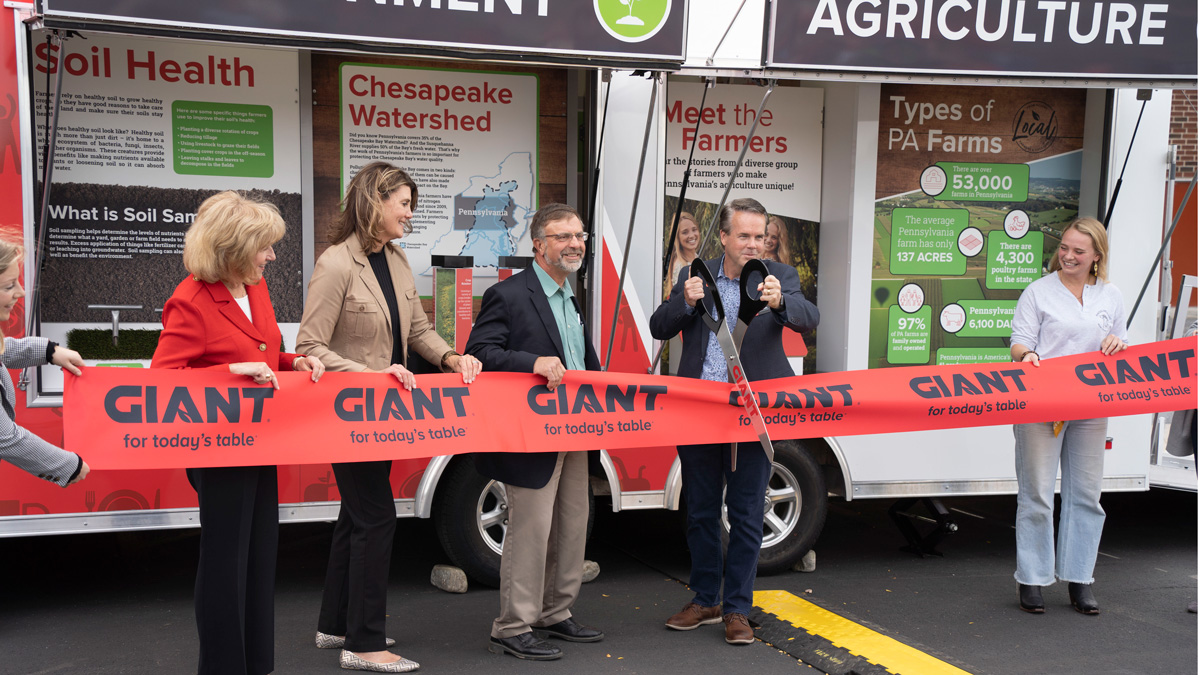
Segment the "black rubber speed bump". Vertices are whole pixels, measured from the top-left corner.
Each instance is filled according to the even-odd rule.
[[[760,625],[755,634],[759,639],[805,663],[829,675],[895,675],[883,667],[872,663],[858,656],[820,636],[794,626],[790,622],[756,608],[752,611],[750,619]]]

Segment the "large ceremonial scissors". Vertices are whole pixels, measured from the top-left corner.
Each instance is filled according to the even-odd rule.
[[[698,258],[691,264],[690,277],[701,277],[705,287],[705,296],[701,300],[701,311],[705,325],[715,333],[725,358],[731,380],[736,386],[741,403],[770,462],[774,459],[773,446],[762,414],[741,363],[739,348],[751,320],[768,305],[765,301],[752,297],[749,292],[750,288],[757,289],[757,282],[752,288],[749,284],[752,277],[766,278],[770,272],[761,260],[755,259],[746,263],[740,274],[740,298],[737,323],[734,332],[730,331],[725,319],[725,312],[715,280],[703,260]],[[731,469],[736,470],[737,443],[734,443],[731,452]]]

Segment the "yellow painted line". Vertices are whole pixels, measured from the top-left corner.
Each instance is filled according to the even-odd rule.
[[[801,629],[824,638],[836,645],[895,673],[906,675],[970,675],[969,673],[916,649],[817,606],[786,591],[754,591],[754,602],[757,607]]]

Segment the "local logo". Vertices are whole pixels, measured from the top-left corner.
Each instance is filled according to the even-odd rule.
[[[1013,140],[1019,147],[1027,152],[1034,153],[1040,152],[1048,148],[1058,138],[1059,128],[1054,109],[1044,102],[1038,101],[1032,101],[1021,107],[1014,118],[1013,129]]]
[[[670,14],[672,0],[592,0],[597,19],[606,32],[620,41],[634,43],[644,41],[654,36],[665,24]]]

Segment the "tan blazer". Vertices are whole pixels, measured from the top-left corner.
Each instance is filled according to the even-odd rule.
[[[394,342],[390,313],[375,274],[357,237],[351,237],[341,243],[329,247],[318,259],[308,288],[308,294],[297,338],[297,349],[300,353],[317,356],[330,371],[379,371],[389,366]],[[397,298],[404,358],[407,364],[409,347],[432,364],[439,367],[442,357],[452,349],[435,331],[424,311],[417,293],[411,268],[403,251],[389,243],[385,248],[392,280]]]

